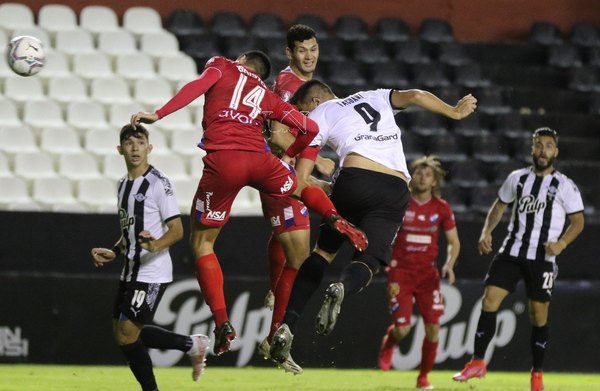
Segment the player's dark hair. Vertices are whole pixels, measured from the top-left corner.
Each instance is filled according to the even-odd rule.
[[[554,139],[556,145],[558,145],[558,135],[556,131],[548,127],[542,127],[538,128],[533,132],[532,139],[534,139],[540,136],[546,136],[550,137]]]
[[[307,81],[300,86],[288,101],[291,104],[296,105],[300,102],[306,102],[308,95],[329,95],[327,94],[335,95],[330,87],[325,83],[316,79],[312,79]]]
[[[120,133],[120,143],[127,139],[131,137],[140,138],[144,138],[149,139],[149,133],[147,129],[142,125],[138,125],[134,128],[131,124],[127,124],[121,128]]]
[[[291,26],[287,33],[287,47],[293,51],[296,41],[301,42],[313,38],[317,38],[315,30],[308,26],[303,24],[296,24]]]
[[[245,56],[246,60],[246,65],[250,66],[258,73],[262,80],[266,80],[269,76],[271,71],[271,63],[269,58],[264,52],[257,50],[252,50],[244,53],[239,57]]]

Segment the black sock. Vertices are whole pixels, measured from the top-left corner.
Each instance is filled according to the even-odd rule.
[[[322,280],[326,267],[330,264],[320,255],[314,252],[303,262],[298,272],[293,285],[289,300],[283,320],[283,323],[287,324],[293,335],[296,331],[296,324],[306,304],[310,298],[318,288]]]
[[[153,391],[157,390],[157,386],[153,371],[152,362],[147,350],[139,339],[135,342],[127,345],[121,345],[120,347],[127,361],[132,372],[142,387],[142,391]]]
[[[363,290],[367,286],[369,285],[373,275],[368,265],[362,262],[352,262],[342,271],[341,281],[344,286],[344,292],[345,296],[357,293]]]
[[[145,347],[166,350],[179,350],[183,352],[189,351],[193,345],[192,337],[185,335],[177,334],[159,327],[150,325],[147,325],[142,328],[140,335],[140,339]]]
[[[496,329],[496,318],[497,312],[486,312],[482,310],[481,312],[476,331],[474,343],[474,358],[479,359],[483,359],[488,346],[495,333]]]
[[[545,353],[549,337],[549,327],[547,324],[541,327],[537,327],[533,326],[532,329],[530,342],[531,346],[533,363],[532,371],[543,371],[543,365]]]

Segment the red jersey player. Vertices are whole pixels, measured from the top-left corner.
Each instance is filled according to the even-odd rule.
[[[318,127],[287,103],[283,101],[267,88],[263,81],[270,74],[270,59],[261,51],[250,51],[243,54],[235,61],[216,56],[209,60],[199,78],[185,85],[170,101],[153,113],[140,112],[132,115],[131,122],[134,126],[140,123],[152,123],[185,106],[201,95],[205,95],[203,127],[204,135],[200,145],[208,154],[203,158],[204,169],[191,209],[191,245],[195,253],[197,277],[203,295],[216,321],[214,352],[218,355],[229,350],[236,333],[228,318],[223,291],[223,274],[214,251],[214,244],[222,227],[228,220],[233,200],[242,187],[248,185],[272,195],[282,197],[294,194],[299,197],[310,207],[330,221],[333,226],[348,237],[357,248],[364,248],[367,244],[365,235],[339,216],[324,192],[316,186],[300,186],[290,166],[277,158],[269,152],[262,135],[263,124],[268,119],[274,119],[288,126],[301,129],[295,140],[285,151],[285,156],[294,157],[303,150],[318,132]]]
[[[443,313],[444,306],[440,289],[440,275],[437,268],[438,246],[438,235],[441,229],[445,233],[448,246],[447,259],[442,269],[442,277],[448,277],[449,284],[453,284],[455,279],[453,267],[459,253],[460,245],[452,210],[448,203],[439,197],[439,186],[445,174],[436,158],[429,156],[414,161],[412,165],[411,196],[402,226],[393,245],[392,259],[388,268],[388,288],[390,309],[392,313],[393,322],[383,340],[379,357],[379,367],[384,370],[390,370],[394,347],[410,332],[414,299],[425,324],[425,337],[423,341],[420,371],[417,380],[417,388],[432,389],[426,377],[433,367],[437,350],[439,326],[439,318]]]

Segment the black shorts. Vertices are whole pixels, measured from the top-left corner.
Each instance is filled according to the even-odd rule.
[[[549,302],[558,272],[558,268],[555,263],[542,260],[529,260],[525,258],[514,257],[502,254],[497,254],[490,265],[485,281],[486,286],[490,285],[502,288],[512,293],[520,279],[523,278],[526,289],[527,297],[532,300],[542,302]]]
[[[132,321],[142,324],[147,324],[151,322],[161,299],[169,283],[159,283],[129,282],[119,281],[118,290],[115,299],[113,309],[113,319],[123,319],[123,316]]]
[[[343,168],[335,182],[331,195],[331,199],[340,215],[363,230],[367,235],[369,243],[367,249],[363,252],[356,251],[353,260],[360,260],[375,259],[382,265],[387,265],[391,256],[391,246],[402,223],[409,200],[409,193],[407,183],[398,177],[373,171],[356,168]],[[323,250],[330,253],[337,252],[346,238],[325,224],[321,224],[318,245]]]

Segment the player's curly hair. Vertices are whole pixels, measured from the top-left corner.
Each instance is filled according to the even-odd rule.
[[[411,173],[414,173],[419,168],[424,168],[428,167],[432,169],[436,182],[436,184],[432,190],[433,195],[440,197],[441,193],[441,186],[445,177],[447,173],[442,167],[441,162],[437,156],[433,155],[428,156],[424,156],[418,159],[414,160],[411,164]]]

